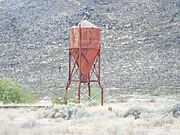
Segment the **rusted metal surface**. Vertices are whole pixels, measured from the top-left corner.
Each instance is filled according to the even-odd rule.
[[[91,74],[95,74],[96,78],[96,83],[97,81],[100,86],[101,90],[101,103],[103,106],[103,91],[102,87],[100,83],[100,29],[96,26],[89,22],[85,20],[82,20],[77,26],[73,26],[70,30],[70,34],[69,57],[69,75],[68,82],[66,88],[67,91],[69,86],[72,82],[77,82],[79,83],[78,94],[78,98],[80,102],[80,95],[81,83],[87,83],[88,87],[88,92],[89,98],[91,95],[90,83],[95,81],[91,81]],[[78,74],[79,78],[75,79],[73,78],[74,74]]]

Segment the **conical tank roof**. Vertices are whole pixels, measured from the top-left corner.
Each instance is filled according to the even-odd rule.
[[[79,24],[70,28],[78,28],[80,26],[82,28],[99,28],[97,26],[86,20],[83,20],[79,23],[77,23]]]

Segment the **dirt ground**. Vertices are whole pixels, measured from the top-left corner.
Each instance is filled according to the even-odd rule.
[[[139,96],[135,95],[131,96],[127,95],[123,95],[116,98],[111,98],[107,100],[104,106],[96,105],[90,106],[86,106],[85,110],[88,115],[83,115],[77,118],[72,118],[67,120],[59,117],[55,118],[47,118],[44,114],[51,108],[37,108],[33,107],[29,108],[23,108],[11,109],[13,108],[5,109],[0,109],[0,135],[172,135],[180,135],[180,118],[174,118],[171,111],[167,113],[175,104],[180,103],[180,99],[174,96]],[[46,101],[40,104],[47,104]]]

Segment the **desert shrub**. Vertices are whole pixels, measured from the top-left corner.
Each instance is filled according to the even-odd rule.
[[[75,103],[79,103],[79,102],[73,95],[73,94],[72,90],[69,90],[64,92],[62,97],[54,96],[51,97],[51,100],[53,104],[62,104]]]
[[[94,88],[92,88],[91,91],[91,97],[93,97],[93,99],[99,101],[101,93],[100,92],[100,91]]]
[[[101,92],[95,88],[93,87],[91,88],[91,96],[89,97],[89,96],[86,99],[84,99],[86,104],[88,103],[88,105],[96,105],[99,104],[100,101],[100,97],[101,97]],[[89,102],[89,103],[88,102]]]
[[[35,101],[35,96],[29,91],[24,91],[21,86],[15,83],[10,80],[6,79],[2,79],[1,77],[0,82],[0,102],[1,100],[4,104],[11,103],[33,103],[31,102]]]
[[[64,104],[62,97],[54,96],[52,96],[51,99],[52,104]]]
[[[20,125],[21,128],[27,128],[31,129],[34,128],[38,128],[39,127],[39,123],[35,120],[28,120],[26,121],[21,124]]]
[[[149,94],[152,96],[160,96],[161,94],[161,93],[160,89],[156,89],[154,90]]]
[[[145,110],[144,108],[135,107],[133,108],[128,109],[126,113],[125,112],[124,117],[133,116],[134,116],[135,119],[139,119],[142,112],[146,111]]]
[[[79,103],[78,98],[77,100],[75,93],[74,95],[73,90],[69,89],[68,91],[64,91],[64,92],[61,97],[57,96],[52,96],[51,99],[52,104],[59,104],[63,105],[61,104],[75,103]],[[96,90],[98,89],[92,88],[91,91],[91,97],[87,96],[82,96],[81,98],[81,102],[90,105],[98,104],[100,100],[100,91]]]
[[[77,118],[88,117],[90,116],[90,114],[86,112],[85,106],[84,106],[81,104],[70,103],[66,105],[59,105],[51,109],[46,111],[44,116],[46,117],[44,118],[49,118],[56,119],[60,118],[68,120],[69,119]]]
[[[172,110],[173,114],[173,117],[176,118],[180,118],[180,103],[179,103],[175,105]]]

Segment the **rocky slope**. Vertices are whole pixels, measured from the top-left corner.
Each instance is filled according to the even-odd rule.
[[[0,77],[8,77],[20,83],[26,88],[32,89],[43,95],[57,93],[64,89],[67,79],[67,63],[68,57],[66,48],[68,47],[68,29],[82,18],[85,13],[88,16],[90,21],[97,25],[101,28],[102,64],[102,80],[105,88],[117,88],[124,92],[128,91],[131,92],[136,91],[141,92],[145,92],[153,90],[161,90],[164,92],[175,93],[180,91],[180,0],[0,0]]]

